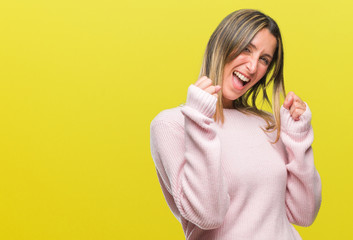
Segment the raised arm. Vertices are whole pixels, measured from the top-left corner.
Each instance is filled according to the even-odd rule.
[[[294,103],[299,99],[291,92],[292,96],[287,96],[286,100],[281,109],[281,138],[286,148],[288,156],[287,171],[288,175],[286,197],[285,199],[287,216],[290,222],[302,226],[308,226],[312,224],[316,217],[321,204],[321,182],[320,177],[315,167],[314,163],[312,147],[313,137],[313,130],[311,124],[311,113],[309,107],[304,102],[300,103]]]
[[[220,142],[214,127],[214,121],[212,117],[215,111],[215,107],[217,98],[211,94],[192,84],[188,90],[188,94],[186,103],[181,110],[185,120],[183,126],[174,119],[167,110],[159,114],[151,123],[151,148],[152,154],[162,185],[172,197],[178,210],[183,217],[194,224],[203,229],[211,229],[219,227],[223,222],[225,216],[229,206],[229,197],[220,159]]]

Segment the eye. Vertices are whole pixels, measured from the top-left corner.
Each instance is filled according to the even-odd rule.
[[[262,57],[259,59],[265,63],[265,65],[269,65],[270,61],[266,58],[264,57]]]
[[[250,51],[249,47],[245,47],[243,50],[243,52],[250,52]]]

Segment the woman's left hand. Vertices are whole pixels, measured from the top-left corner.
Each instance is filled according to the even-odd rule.
[[[283,104],[283,107],[290,111],[290,114],[293,119],[293,120],[298,121],[301,115],[305,112],[306,108],[306,104],[296,95],[295,96],[294,92],[289,92],[287,95]]]

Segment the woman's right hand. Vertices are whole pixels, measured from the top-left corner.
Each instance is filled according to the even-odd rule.
[[[221,87],[222,86],[217,85],[215,86],[213,85],[213,81],[206,76],[202,76],[202,77],[198,79],[194,85],[198,87],[212,95],[216,97],[218,97],[218,94],[216,94],[220,91]]]

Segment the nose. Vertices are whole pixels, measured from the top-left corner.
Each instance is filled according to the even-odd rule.
[[[246,65],[247,69],[248,70],[250,74],[254,74],[257,70],[257,66],[258,62],[257,58],[255,56],[251,56],[251,58],[250,56]]]

